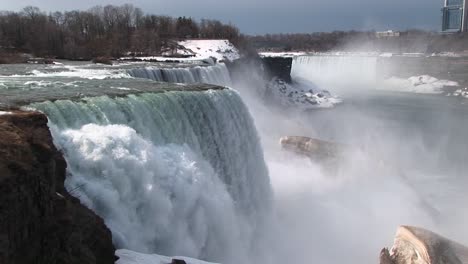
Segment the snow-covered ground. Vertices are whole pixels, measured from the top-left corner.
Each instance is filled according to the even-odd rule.
[[[14,114],[12,112],[2,111],[0,111],[0,115],[5,115]]]
[[[172,263],[172,259],[183,260],[188,264],[213,264],[215,263],[208,262],[186,257],[169,257],[153,254],[148,254],[138,253],[130,250],[124,249],[120,249],[116,251],[116,255],[120,258],[114,263],[119,264],[168,264]]]
[[[464,87],[466,88],[460,89],[458,89],[452,93],[448,93],[447,96],[452,96],[459,97],[468,98],[468,88]]]
[[[202,59],[213,57],[219,60],[228,60],[232,61],[241,58],[238,49],[231,43],[227,40],[221,40],[213,39],[211,40],[186,40],[178,42],[179,45],[184,47],[185,51],[191,51],[195,58]],[[179,51],[184,53],[184,50]]]
[[[276,101],[277,100],[281,105],[291,107],[296,107],[303,110],[321,108],[330,108],[343,101],[339,98],[332,95],[327,91],[316,88],[315,85],[304,80],[296,80],[291,84],[286,83],[283,79],[274,78],[268,85],[268,90]]]
[[[121,60],[131,60],[148,61],[167,62],[176,61],[189,63],[193,62],[197,63],[204,61],[214,63],[210,58],[214,58],[219,61],[223,61],[227,60],[232,61],[240,58],[239,50],[231,43],[227,40],[221,39],[215,39],[203,40],[196,39],[192,40],[186,40],[177,42],[178,47],[177,49],[164,52],[162,56],[149,56],[127,57],[122,57]]]
[[[443,89],[445,87],[455,87],[460,85],[456,82],[447,80],[440,80],[434,77],[427,75],[422,75],[420,76],[414,76],[407,79],[392,77],[384,81],[383,85],[380,86],[376,89],[385,90],[403,92],[419,93],[424,94],[440,94],[444,92]]]

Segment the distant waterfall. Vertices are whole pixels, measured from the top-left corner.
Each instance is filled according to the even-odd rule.
[[[235,91],[227,89],[223,90],[200,92],[171,92],[155,94],[151,93],[115,98],[105,96],[90,98],[77,102],[65,100],[35,104],[31,106],[47,114],[56,145],[62,150],[68,163],[67,190],[104,218],[111,231],[117,247],[148,253],[157,253],[167,255],[182,255],[226,263],[245,262],[257,244],[258,232],[270,210],[271,190],[267,171],[258,137],[249,112]]]
[[[231,81],[228,69],[224,64],[220,63],[212,66],[202,66],[179,68],[166,68],[150,67],[131,69],[127,71],[131,76],[139,78],[145,78],[161,82],[180,83],[205,83],[226,86],[231,86]]]
[[[341,56],[325,55],[323,56],[299,56],[294,58],[292,65],[292,77],[299,77],[314,82],[322,87],[328,84],[334,84],[345,85],[350,83],[363,85],[373,83],[375,83],[377,76],[377,57],[355,56]]]

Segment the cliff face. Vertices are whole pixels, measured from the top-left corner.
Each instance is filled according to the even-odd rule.
[[[269,72],[272,77],[277,77],[281,79],[282,79],[288,83],[292,83],[291,75],[292,63],[293,59],[291,58],[275,57],[265,57],[264,59],[263,57],[263,62],[266,66],[268,72]]]
[[[42,263],[46,264],[63,263],[114,263],[115,259],[114,255],[115,249],[112,244],[111,233],[104,224],[103,220],[96,215],[92,211],[80,204],[79,200],[71,196],[64,187],[64,181],[66,173],[66,163],[60,152],[54,147],[45,115],[35,112],[17,112],[0,116],[0,263]]]

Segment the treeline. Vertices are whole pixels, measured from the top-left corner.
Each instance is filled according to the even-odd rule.
[[[363,35],[365,38],[368,33],[353,31],[346,32],[342,31],[336,31],[332,32],[321,32],[306,34],[297,33],[293,34],[271,34],[252,36],[248,36],[248,41],[257,49],[263,51],[328,51],[333,49],[340,45],[343,41],[352,36]]]
[[[411,52],[426,53],[449,52],[457,52],[468,51],[468,33],[447,34],[418,30],[410,30],[399,32],[400,36],[388,37],[378,37],[375,31],[347,31],[323,32],[307,34],[270,34],[255,36],[249,36],[247,41],[259,51],[275,51],[279,52],[288,51],[300,51],[323,52],[336,50],[347,51],[362,51],[367,52],[372,51],[381,52],[404,53]]]
[[[230,24],[224,24],[216,20],[206,20],[196,21],[192,18],[182,17],[176,18],[143,13],[141,9],[129,4],[119,6],[97,6],[85,11],[74,11],[45,13],[36,7],[26,7],[21,12],[0,11],[0,48],[4,53],[19,52],[31,53],[37,56],[70,59],[89,59],[101,56],[119,57],[129,52],[145,55],[157,55],[168,49],[174,48],[176,44],[173,40],[191,38],[205,38],[228,39],[235,44],[240,43],[240,34],[238,29]]]

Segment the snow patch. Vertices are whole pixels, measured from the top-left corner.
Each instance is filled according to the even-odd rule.
[[[277,78],[273,78],[271,82],[268,85],[268,90],[279,103],[284,106],[297,107],[303,110],[321,108],[330,108],[342,102],[342,100],[335,96],[331,95],[328,91],[317,89],[313,83],[300,79],[296,79],[293,84],[286,83],[284,80]]]
[[[444,92],[443,89],[445,87],[455,87],[460,85],[456,82],[448,80],[440,80],[434,77],[427,75],[423,75],[419,76],[414,76],[407,79],[392,77],[384,81],[384,84],[377,89],[384,90],[403,92],[419,93],[424,94],[440,94]]]
[[[466,87],[462,89],[458,89],[452,94],[447,94],[447,96],[453,96],[457,97],[468,98],[468,88]]]
[[[231,61],[241,58],[238,49],[231,43],[227,40],[221,40],[213,39],[211,40],[186,40],[178,42],[178,46],[179,45],[185,48],[183,49],[178,49],[176,53],[187,55],[191,55],[199,59],[206,59],[212,57],[216,58],[218,60],[227,60]]]
[[[160,255],[152,254],[144,254],[125,249],[120,249],[116,251],[116,255],[120,258],[114,263],[119,264],[165,264],[172,263],[172,259],[184,260],[188,264],[213,264],[215,263],[207,262],[187,257],[169,257]]]
[[[61,68],[67,69],[65,71],[49,72],[44,72],[37,70],[31,70],[31,74],[36,77],[72,77],[88,79],[92,80],[93,79],[101,80],[108,79],[133,78],[124,71],[118,71],[106,69],[86,69],[68,65]]]
[[[0,115],[7,115],[14,114],[12,112],[2,111],[0,111]]]

